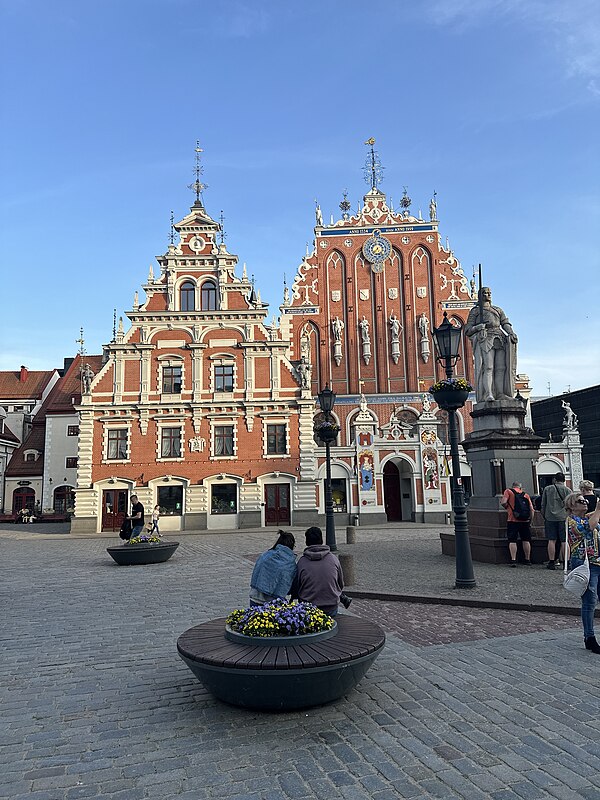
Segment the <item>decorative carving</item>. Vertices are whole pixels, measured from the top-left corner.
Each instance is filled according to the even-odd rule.
[[[428,333],[430,324],[426,315],[422,313],[418,321],[418,325],[421,339],[420,340],[420,345],[421,357],[424,363],[427,363],[430,355],[430,345]]]
[[[398,363],[400,355],[400,348],[399,337],[402,327],[398,318],[393,312],[392,313],[389,319],[391,342],[391,356],[394,364]]]
[[[203,437],[196,436],[189,439],[189,448],[191,452],[203,452],[205,448],[206,444],[206,439]]]
[[[344,325],[343,321],[336,316],[331,322],[331,327],[334,340],[334,359],[337,366],[340,365],[342,357],[342,333],[345,326]]]
[[[339,290],[332,290],[331,294],[331,298],[333,302],[339,302],[341,299],[341,291]]]
[[[398,288],[392,287],[388,289],[388,295],[389,299],[394,300],[398,299]]]
[[[369,322],[364,315],[362,319],[358,324],[360,331],[362,346],[362,354],[364,362],[367,366],[369,364],[371,356],[371,343],[369,329]]]

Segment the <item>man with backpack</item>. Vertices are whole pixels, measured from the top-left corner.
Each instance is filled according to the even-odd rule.
[[[525,565],[531,566],[531,521],[534,515],[534,509],[529,495],[522,490],[522,483],[514,481],[511,488],[505,490],[500,503],[508,511],[507,531],[507,537],[509,545],[510,561],[510,566],[514,568],[517,564],[516,557],[519,537],[522,543]]]
[[[570,490],[566,486],[564,473],[559,472],[554,475],[552,484],[544,488],[542,496],[541,508],[544,518],[545,535],[547,539],[548,557],[547,569],[555,570],[556,543],[558,540],[560,549],[559,554],[561,561],[564,560],[567,511],[564,504],[565,498],[570,494]]]

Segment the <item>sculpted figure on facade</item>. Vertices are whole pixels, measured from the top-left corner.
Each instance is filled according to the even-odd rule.
[[[563,428],[568,431],[575,430],[578,424],[578,418],[568,402],[561,400],[561,407],[564,409],[565,413],[563,424]]]
[[[400,320],[392,313],[389,319],[390,329],[392,341],[398,341],[401,327]]]
[[[492,305],[492,296],[490,287],[482,287],[478,292],[479,302],[470,310],[464,332],[471,340],[475,361],[476,402],[483,402],[513,398],[515,393],[516,363],[516,347],[518,339],[505,313],[500,307]]]
[[[362,320],[359,322],[359,326],[361,334],[362,342],[366,344],[370,343],[370,339],[369,324],[368,320],[363,316]]]
[[[333,334],[335,342],[340,342],[343,329],[344,329],[344,322],[338,317],[336,317],[332,320],[331,325]]]
[[[299,378],[301,387],[304,389],[310,388],[311,382],[311,375],[312,367],[303,355],[297,367],[297,371]]]
[[[83,368],[81,374],[82,384],[82,388],[83,394],[87,395],[91,393],[91,384],[94,378],[94,374],[89,364],[87,362]]]

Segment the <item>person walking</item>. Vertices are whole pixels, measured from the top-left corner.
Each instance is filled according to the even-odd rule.
[[[144,528],[144,506],[139,501],[137,495],[131,495],[132,512],[128,519],[131,520],[132,526],[131,538],[134,538],[141,534]]]
[[[506,489],[501,500],[501,505],[508,511],[507,528],[507,538],[509,547],[510,559],[509,566],[515,568],[517,565],[517,551],[519,538],[521,540],[525,565],[531,566],[531,521],[534,515],[534,509],[530,496],[523,491],[521,482],[513,481],[511,489]]]
[[[587,503],[584,495],[580,492],[569,493],[565,500],[564,505],[567,511],[567,523],[570,558],[570,568],[574,569],[584,563],[586,552],[588,557],[590,572],[590,578],[587,589],[581,597],[581,615],[585,645],[586,649],[596,654],[600,654],[600,645],[596,639],[594,629],[594,614],[598,596],[598,584],[600,572],[600,504],[596,504],[595,511],[587,513]]]
[[[159,527],[160,509],[160,505],[155,505],[155,506],[152,512],[152,523],[151,534],[155,534],[160,535]]]
[[[258,606],[277,599],[286,597],[289,593],[297,573],[296,560],[293,552],[295,545],[295,539],[292,533],[279,530],[277,540],[273,547],[260,555],[255,564],[251,578],[250,599],[250,606]]]
[[[564,561],[564,548],[567,512],[564,505],[566,497],[570,494],[570,490],[565,486],[565,473],[559,472],[554,475],[552,484],[544,488],[541,503],[541,510],[544,517],[544,525],[547,542],[548,559],[547,568],[551,570],[555,570],[556,548],[556,543],[559,542],[559,558]]]
[[[297,598],[302,602],[310,602],[331,616],[336,616],[344,584],[342,568],[338,558],[330,550],[329,546],[323,544],[323,534],[319,527],[314,526],[307,529],[305,535],[306,547],[297,564],[297,575],[291,590],[292,597]]]

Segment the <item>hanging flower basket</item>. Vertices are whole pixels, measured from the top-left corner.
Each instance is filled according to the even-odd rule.
[[[341,428],[336,422],[323,422],[316,427],[315,431],[319,439],[324,442],[333,442],[337,437]]]
[[[473,391],[473,387],[463,378],[456,379],[452,378],[438,381],[429,388],[429,392],[433,397],[438,406],[445,410],[455,410],[463,406],[468,398],[470,392]]]

